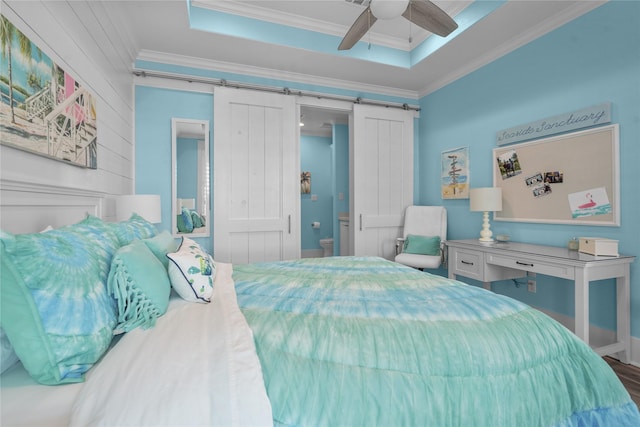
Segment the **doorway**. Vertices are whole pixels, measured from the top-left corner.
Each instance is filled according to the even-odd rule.
[[[328,251],[330,255],[341,255],[341,247],[340,224],[345,225],[338,218],[349,218],[349,113],[342,110],[304,105],[300,105],[300,128],[301,214],[301,257],[323,257]]]

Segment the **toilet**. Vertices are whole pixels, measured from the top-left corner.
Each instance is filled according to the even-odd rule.
[[[319,244],[320,242],[320,246],[324,249],[324,251],[323,257],[328,257],[333,256],[333,238],[326,238],[324,239],[320,239]]]

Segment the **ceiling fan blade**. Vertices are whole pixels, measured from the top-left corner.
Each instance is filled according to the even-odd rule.
[[[402,16],[424,29],[440,36],[446,37],[458,27],[457,23],[446,13],[432,2],[427,0],[411,0],[409,6]]]
[[[371,12],[370,7],[367,7],[363,13],[357,18],[348,31],[339,45],[338,50],[347,50],[353,47],[367,32],[377,19]]]

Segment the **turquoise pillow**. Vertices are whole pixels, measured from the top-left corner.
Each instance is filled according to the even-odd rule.
[[[1,244],[0,305],[1,311],[0,324],[25,368],[36,381],[45,384],[57,384],[83,381],[84,374],[106,351],[111,341],[116,323],[116,303],[107,292],[106,284],[112,258],[119,246],[118,238],[103,221],[95,217],[89,217],[77,224],[42,233],[15,235],[4,233],[0,235]]]
[[[167,258],[167,254],[176,251],[179,245],[179,241],[172,236],[169,232],[165,230],[153,237],[142,240],[156,257],[163,265],[166,271],[168,267],[169,259]]]
[[[134,212],[128,220],[115,223],[109,223],[109,225],[118,237],[121,246],[127,245],[135,239],[142,239],[154,237],[157,233],[156,227],[142,217],[135,213]]]
[[[436,256],[440,255],[440,246],[441,240],[439,236],[427,236],[413,235],[409,234],[406,238],[403,249],[404,253]]]
[[[142,240],[135,240],[130,244],[119,249],[114,256],[108,278],[107,287],[109,292],[117,300],[118,316],[116,330],[127,332],[137,327],[146,329],[155,325],[156,319],[166,312],[168,305],[171,286],[166,269]]]
[[[191,216],[194,230],[196,228],[198,228],[203,227],[202,216],[201,218],[200,214],[195,211],[191,211]]]
[[[177,217],[177,227],[179,232],[185,233],[189,233],[193,232],[194,225],[193,222],[190,211],[184,207],[182,207],[181,212]]]

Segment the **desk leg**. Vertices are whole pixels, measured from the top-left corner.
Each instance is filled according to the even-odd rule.
[[[587,344],[589,344],[589,282],[588,277],[586,277],[584,269],[580,269],[576,268],[575,273],[575,334]]]
[[[616,278],[617,300],[617,332],[616,334],[618,342],[624,343],[624,350],[617,353],[619,360],[623,363],[630,364],[630,346],[631,342],[630,329],[630,264],[624,264],[624,275],[620,277]]]

